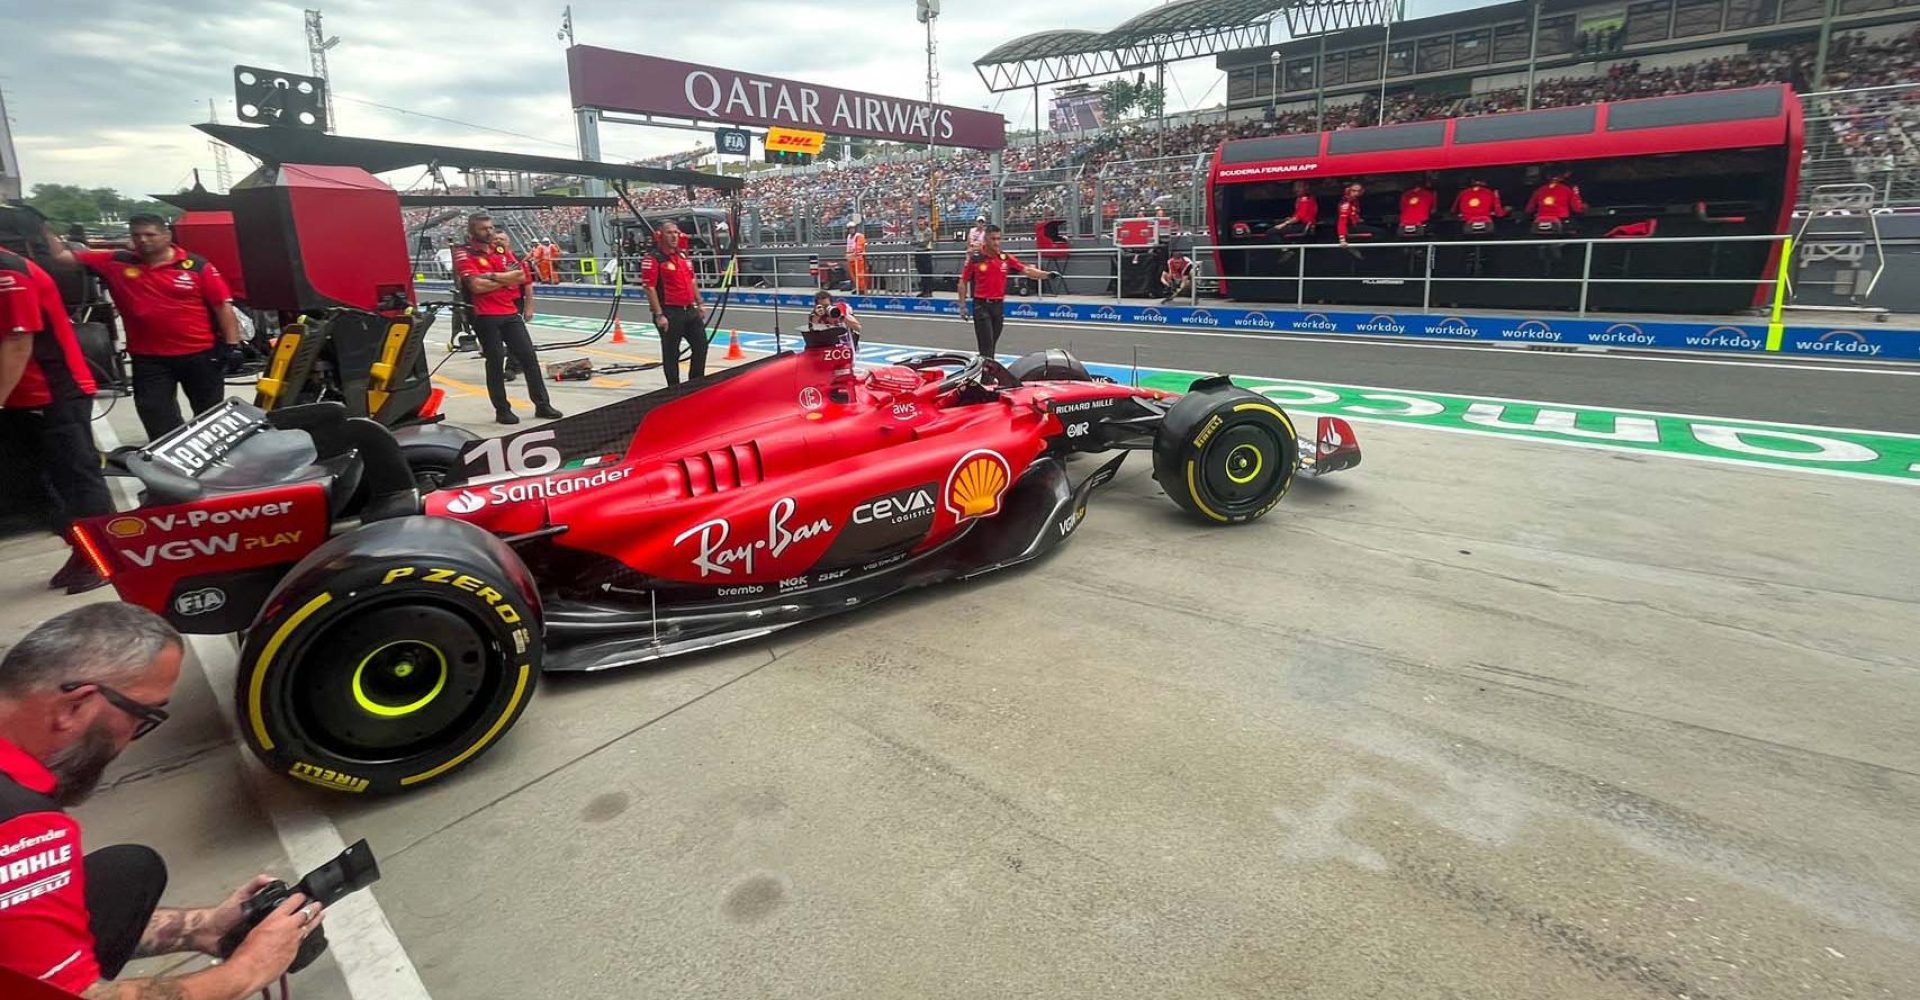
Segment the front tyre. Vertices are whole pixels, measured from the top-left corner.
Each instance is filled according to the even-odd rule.
[[[1254,520],[1266,514],[1287,494],[1298,466],[1298,442],[1291,420],[1272,400],[1220,380],[1200,383],[1170,409],[1157,432],[1153,449],[1155,480],[1177,505],[1214,524],[1234,524]]]
[[[514,724],[535,692],[541,656],[539,609],[530,576],[513,552],[487,532],[453,520],[410,517],[377,522],[334,539],[304,559],[271,595],[242,648],[236,695],[244,739],[271,770],[328,789],[356,793],[386,793],[420,788],[474,762]]]

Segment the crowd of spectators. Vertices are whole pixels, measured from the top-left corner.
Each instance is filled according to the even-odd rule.
[[[1154,122],[1128,122],[1089,136],[1046,136],[1036,143],[1017,139],[1003,154],[1005,211],[995,220],[1020,229],[1047,218],[1067,218],[1100,232],[1120,216],[1161,215],[1197,225],[1203,160],[1225,140],[1247,137],[1513,111],[1526,107],[1525,89],[1512,87],[1466,95],[1388,93],[1384,116],[1376,93],[1332,100],[1321,110],[1297,109],[1245,119],[1200,121],[1160,128]],[[897,149],[852,162],[822,162],[808,168],[763,168],[750,175],[743,201],[758,211],[763,242],[837,240],[856,217],[872,237],[906,239],[921,235],[934,208],[949,235],[991,208],[994,195],[987,154],[971,150],[923,152]],[[1815,64],[1813,42],[1802,42],[1671,66],[1618,61],[1599,74],[1544,77],[1535,84],[1534,107],[1557,107],[1784,82],[1806,90]],[[1911,92],[1832,99],[1814,115],[1825,127],[1810,130],[1808,157],[1858,161],[1851,169],[1886,171],[1920,163],[1908,134],[1920,127],[1920,87]],[[1829,58],[1827,88],[1837,91],[1920,81],[1920,29],[1880,40],[1854,33],[1836,36]],[[576,207],[533,212],[531,225],[569,247],[585,213]],[[689,204],[685,189],[653,186],[634,194],[640,208],[673,208]],[[649,164],[683,167],[701,153],[697,150],[653,158]],[[693,205],[719,205],[718,193],[695,189]],[[438,239],[453,222],[430,230]]]

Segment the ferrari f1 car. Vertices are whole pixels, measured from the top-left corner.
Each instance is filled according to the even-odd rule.
[[[1077,452],[1150,450],[1156,480],[1174,502],[1207,524],[1257,520],[1284,497],[1295,477],[1348,469],[1361,459],[1350,426],[1327,417],[1305,437],[1274,402],[1215,377],[1197,381],[1184,396],[1097,379],[1063,351],[1042,352],[1008,366],[978,355],[932,354],[856,369],[853,349],[837,332],[790,352],[465,448],[451,484],[423,496],[390,430],[326,402],[266,411],[232,400],[124,460],[145,487],[141,508],[79,525],[75,540],[129,601],[158,611],[187,633],[244,632],[236,698],[246,742],[274,770],[325,788],[358,793],[411,789],[448,776],[494,745],[526,708],[541,671],[597,671],[719,646],[860,607],[912,587],[971,577],[1031,560],[1064,543],[1082,523],[1090,495],[1118,472],[1124,453],[1075,481],[1066,460]]]

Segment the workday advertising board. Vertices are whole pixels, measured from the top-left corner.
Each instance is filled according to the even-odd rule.
[[[854,91],[578,44],[568,49],[569,80],[573,107],[766,127],[786,127],[840,135],[990,150],[1005,148],[1005,121],[998,114]]]

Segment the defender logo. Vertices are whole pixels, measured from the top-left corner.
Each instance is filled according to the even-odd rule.
[[[1242,328],[1275,329],[1276,324],[1262,312],[1256,311],[1248,314],[1234,322],[1233,326]]]
[[[1010,483],[1011,469],[1006,459],[996,451],[981,449],[965,454],[950,473],[944,492],[946,509],[961,521],[994,515],[1000,511],[1002,496]]]

